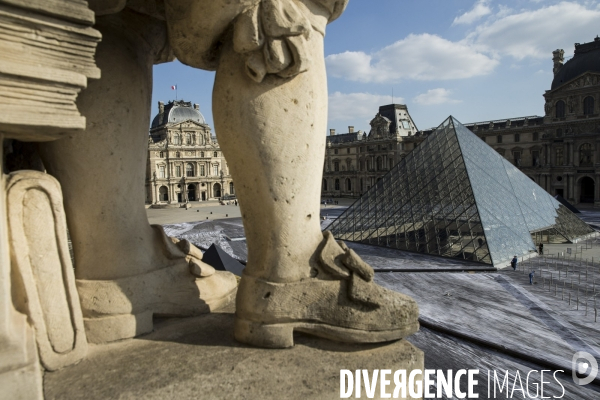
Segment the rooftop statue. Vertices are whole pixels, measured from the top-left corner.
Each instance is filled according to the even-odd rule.
[[[235,336],[239,341],[257,346],[277,348],[292,347],[294,330],[345,342],[382,342],[406,337],[418,329],[418,307],[410,297],[382,288],[373,282],[373,270],[355,252],[320,229],[320,187],[324,153],[328,98],[323,45],[326,25],[341,15],[348,0],[89,0],[96,17],[95,28],[103,35],[96,52],[96,63],[103,74],[78,96],[77,106],[88,122],[84,133],[40,144],[40,153],[47,171],[60,182],[74,252],[76,284],[88,342],[102,343],[136,336],[153,330],[153,315],[188,316],[213,311],[230,301],[238,285],[233,274],[216,271],[202,261],[202,253],[190,243],[167,237],[160,226],[150,226],[145,212],[143,187],[152,84],[152,65],[177,59],[193,67],[217,71],[213,97],[215,127],[236,184],[247,241],[249,259],[237,293]]]

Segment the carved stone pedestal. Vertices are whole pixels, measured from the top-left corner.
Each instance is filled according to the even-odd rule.
[[[303,335],[295,335],[295,347],[284,350],[274,350],[251,347],[236,342],[233,337],[233,313],[217,313],[193,318],[165,320],[155,325],[155,332],[138,338],[102,346],[91,345],[89,355],[80,363],[45,375],[44,387],[47,400],[58,399],[85,398],[87,393],[93,393],[95,398],[158,399],[299,399],[340,399],[340,370],[367,370],[371,380],[375,369],[406,370],[407,378],[413,369],[423,369],[424,353],[405,340],[378,344],[351,345]],[[386,392],[394,393],[393,375],[386,378],[392,381]],[[363,381],[361,387],[361,398],[367,398]],[[377,384],[374,398],[380,399],[380,388]]]

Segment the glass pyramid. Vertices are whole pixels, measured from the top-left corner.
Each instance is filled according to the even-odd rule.
[[[328,227],[336,238],[340,239],[486,263],[505,267],[514,255],[526,255],[536,250],[531,233],[542,232],[558,236],[569,242],[593,232],[591,228],[454,118],[449,116],[435,131],[382,178]]]

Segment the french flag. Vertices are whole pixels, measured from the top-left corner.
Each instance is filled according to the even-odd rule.
[[[174,85],[172,86],[171,87],[172,90],[177,90],[177,85]]]

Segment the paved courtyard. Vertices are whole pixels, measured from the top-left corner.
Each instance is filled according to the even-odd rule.
[[[600,324],[594,311],[600,280],[600,237],[576,244],[545,246],[545,255],[521,262],[516,272],[509,268],[497,271],[485,265],[354,243],[347,243],[376,269],[376,281],[383,286],[412,296],[419,303],[421,330],[407,340],[425,352],[425,367],[429,369],[480,369],[478,392],[482,399],[488,398],[488,378],[496,371],[508,374],[511,387],[519,378],[533,396],[540,379],[524,380],[529,372],[542,370],[565,371],[547,379],[543,395],[560,397],[564,389],[563,399],[600,399],[600,377],[587,387],[574,384],[571,375],[573,353],[584,350],[600,361]],[[149,335],[105,347],[94,347],[91,355],[79,365],[46,375],[46,396],[50,399],[83,397],[89,391],[127,398],[168,398],[175,393],[193,394],[194,390],[201,390],[210,398],[271,398],[269,392],[258,388],[295,388],[306,398],[330,398],[318,388],[339,385],[338,370],[346,365],[369,365],[364,357],[381,361],[400,353],[398,343],[373,346],[347,346],[298,335],[295,350],[279,352],[242,346],[232,339],[233,304],[222,313],[186,319],[167,319],[158,322],[156,331]],[[208,204],[191,209],[148,209],[149,221],[164,224],[168,234],[188,239],[203,249],[215,242],[234,257],[244,261],[247,255],[243,228],[237,207]],[[341,213],[352,202],[348,200],[336,206],[321,206],[322,227]],[[300,375],[286,359],[297,363],[310,362],[319,373]],[[600,223],[600,211],[585,210],[579,217],[593,224]],[[126,374],[115,374],[123,360],[136,360]],[[494,399],[524,398],[518,393],[513,396],[498,394]],[[536,270],[535,284],[529,285],[529,273]],[[93,382],[81,378],[86,374],[98,376]],[[262,360],[272,360],[263,366]]]

